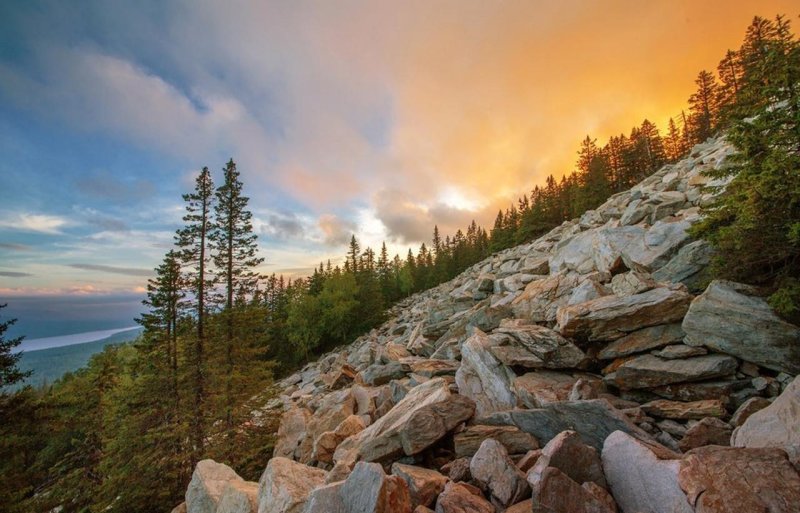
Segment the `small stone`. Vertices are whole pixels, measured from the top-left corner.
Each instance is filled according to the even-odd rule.
[[[494,506],[483,498],[479,491],[464,483],[448,482],[444,491],[438,496],[435,513],[495,513],[496,511]]]
[[[470,462],[470,470],[472,477],[491,493],[492,498],[505,508],[523,499],[529,491],[528,485],[525,478],[525,474],[520,471],[509,457],[505,448],[497,440],[487,439],[482,444]]]
[[[771,405],[771,402],[765,398],[759,397],[752,397],[746,401],[736,410],[731,419],[731,424],[735,427],[741,426],[753,414]]]
[[[576,431],[563,431],[547,443],[533,468],[533,472],[544,472],[545,467],[556,467],[571,479],[577,483],[593,482],[602,487],[606,488],[606,482],[603,473],[601,460],[597,450],[583,443]]]
[[[689,402],[688,403],[676,401],[662,400],[656,400],[642,405],[642,409],[649,415],[661,418],[679,419],[683,420],[690,419],[701,419],[707,417],[721,417],[727,414],[723,403],[719,400],[708,400]]]
[[[658,351],[653,351],[651,354],[663,359],[673,360],[678,359],[683,359],[695,356],[701,356],[707,354],[707,350],[702,347],[694,347],[681,344],[679,345],[674,345],[668,346]]]
[[[409,465],[394,463],[392,466],[392,473],[396,476],[400,477],[407,483],[410,494],[412,507],[420,505],[427,506],[434,504],[436,498],[443,490],[448,480],[449,479],[437,471]]]
[[[540,446],[535,437],[518,429],[514,426],[497,426],[475,425],[466,428],[454,436],[455,453],[457,458],[475,455],[483,441],[490,438],[498,441],[504,446],[509,454],[523,454]]]
[[[692,449],[707,445],[729,446],[730,438],[733,430],[731,426],[717,418],[709,417],[701,420],[689,428],[679,443],[679,447],[683,452],[687,452]]]

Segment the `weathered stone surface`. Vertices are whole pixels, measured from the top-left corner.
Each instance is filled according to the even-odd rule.
[[[411,371],[415,374],[427,377],[434,377],[446,375],[454,375],[461,364],[456,360],[426,359],[425,360],[417,361],[410,363]]]
[[[604,488],[591,481],[583,483],[581,486],[607,507],[610,512],[617,513],[617,506],[612,495]]]
[[[396,361],[385,364],[374,364],[368,367],[359,373],[361,381],[367,385],[376,386],[382,385],[388,383],[392,380],[404,377],[410,370],[409,366]]]
[[[392,474],[401,478],[406,482],[410,495],[412,506],[415,508],[420,505],[425,506],[430,506],[434,504],[437,496],[443,491],[448,478],[437,471],[415,466],[394,463],[392,466]]]
[[[303,513],[348,513],[343,500],[340,494],[341,489],[344,484],[343,480],[315,488],[310,494],[303,510]]]
[[[631,296],[637,294],[643,293],[656,287],[657,285],[656,281],[648,274],[635,271],[628,272],[615,275],[612,279],[611,284],[611,288],[614,294],[621,297]]]
[[[685,420],[690,419],[700,419],[708,417],[721,417],[726,415],[726,411],[724,405],[720,399],[686,402],[663,400],[657,400],[649,402],[641,406],[642,410],[648,414],[655,417],[664,418]]]
[[[309,495],[314,488],[325,484],[326,471],[320,469],[307,466],[282,457],[274,457],[269,462],[259,481],[258,498],[258,513],[298,513],[302,512]]]
[[[593,246],[595,234],[594,230],[579,233],[560,243],[548,262],[551,272],[556,273],[562,271],[573,271],[583,274],[590,272],[595,269]]]
[[[649,391],[657,395],[667,399],[678,400],[687,402],[700,400],[713,399],[729,396],[737,391],[747,387],[749,384],[749,380],[745,380],[727,379],[728,380],[719,380],[705,381],[690,383],[678,383],[651,388]]]
[[[447,471],[449,479],[454,482],[463,481],[471,481],[471,476],[469,466],[471,457],[462,457],[454,460],[443,467],[443,471]]]
[[[770,401],[761,397],[752,397],[744,402],[734,413],[730,421],[732,426],[737,427],[743,425],[748,418],[753,414],[771,405]]]
[[[680,324],[674,323],[675,324],[662,325],[650,327],[635,331],[621,338],[610,343],[598,354],[598,358],[607,360],[614,359],[638,353],[665,346],[682,340],[684,335],[683,331]]]
[[[645,444],[622,432],[613,432],[606,440],[601,455],[605,476],[614,498],[623,513],[695,513],[688,501],[678,482],[678,474],[680,470],[680,461],[676,459],[661,459]]]
[[[372,461],[380,461],[401,454],[406,450],[415,451],[423,449],[422,444],[435,442],[461,422],[471,417],[474,411],[473,406],[465,397],[452,395],[446,380],[442,378],[435,378],[412,389],[401,402],[364,430],[340,443],[334,454],[334,462],[354,463],[359,460]],[[411,440],[409,435],[413,436],[422,435],[421,439]]]
[[[561,334],[568,337],[586,338],[590,340],[615,340],[641,328],[670,323],[681,320],[687,311],[691,297],[686,291],[663,288],[657,288],[643,293],[625,297],[609,296],[570,306],[559,308],[557,313],[558,329]]]
[[[478,491],[463,483],[448,482],[444,490],[439,496],[436,504],[435,513],[495,513],[496,511],[493,505],[485,499]]]
[[[800,446],[800,377],[796,377],[792,382],[771,405],[753,414],[739,427],[733,433],[731,445],[738,447],[772,447],[787,448]]]
[[[532,499],[527,500],[523,501],[512,506],[505,510],[505,513],[531,513],[532,509]]]
[[[256,513],[258,508],[257,496],[258,494],[258,483],[243,481],[230,481],[224,491],[216,509],[216,513]]]
[[[546,444],[541,454],[533,468],[535,472],[543,472],[546,467],[553,467],[557,468],[578,484],[592,482],[604,488],[606,487],[606,482],[599,453],[596,449],[583,443],[577,432],[568,430],[560,433]]]
[[[493,439],[486,439],[472,458],[470,464],[470,471],[473,478],[486,490],[490,493],[493,500],[504,508],[523,499],[529,491],[525,476],[508,456],[506,449],[502,444]]]
[[[218,463],[207,458],[197,463],[185,495],[187,513],[215,513],[218,504],[225,490],[230,482],[235,481],[243,482],[244,480],[232,469],[226,465]]]
[[[659,281],[668,281],[674,283],[682,283],[687,286],[690,290],[695,291],[699,285],[703,272],[708,265],[713,251],[711,245],[705,241],[699,240],[690,243],[682,247],[674,257],[665,265],[653,273],[653,278]]]
[[[515,408],[516,398],[512,391],[512,384],[515,374],[488,350],[492,343],[488,336],[478,330],[465,342],[462,348],[462,365],[456,373],[456,383],[459,389],[459,393],[475,401],[477,414],[482,415],[497,411]]]
[[[527,452],[517,463],[517,466],[521,471],[526,473],[535,465],[542,453],[542,449],[538,449]]]
[[[630,421],[625,414],[615,408],[607,401],[602,399],[584,401],[552,403],[536,409],[499,412],[477,420],[478,423],[490,425],[512,425],[535,436],[540,443],[547,443],[564,430],[574,430],[579,434],[583,442],[599,450],[603,447],[603,443],[607,436],[615,431],[620,430],[645,440],[649,440],[650,436]]]
[[[683,437],[678,443],[680,450],[685,452],[698,447],[709,445],[728,446],[729,444],[732,431],[732,427],[718,418],[709,417],[701,420],[689,428]]]
[[[539,447],[538,441],[531,435],[520,430],[514,426],[497,426],[473,425],[466,428],[454,436],[455,453],[457,458],[474,455],[484,440],[491,438],[502,444],[510,454],[524,454]]]
[[[684,359],[696,356],[702,356],[707,354],[708,352],[704,347],[694,347],[682,344],[677,344],[675,345],[668,346],[660,350],[651,352],[651,354],[663,359],[668,359],[672,360],[677,359]]]
[[[515,317],[535,322],[555,321],[557,309],[567,302],[573,290],[578,284],[578,274],[571,274],[559,273],[540,280],[535,280],[528,284],[525,289],[512,303],[512,309]]]
[[[800,501],[800,478],[782,450],[765,448],[755,449],[708,446],[693,450],[682,460],[678,482],[697,513],[757,512],[784,513],[796,512]]]
[[[567,305],[572,305],[585,302],[591,300],[601,297],[607,296],[611,294],[611,292],[608,288],[594,280],[590,279],[584,279],[578,286],[574,288],[566,304]]]
[[[366,425],[362,417],[357,415],[350,415],[333,431],[329,431],[321,434],[314,443],[313,460],[324,463],[331,463],[335,450],[342,441],[351,436],[365,429]]]
[[[535,466],[528,474],[528,479],[532,492],[532,512],[537,513],[613,513],[614,510],[609,508],[606,502],[600,500],[592,493],[571,479],[560,470],[554,467],[546,467],[539,469]]]
[[[743,285],[726,281],[715,280],[708,287],[705,292],[693,301],[683,322],[683,328],[686,333],[686,343],[690,345],[703,345],[714,350],[736,356],[745,360],[773,370],[782,371],[795,375],[800,373],[800,328],[781,320],[763,299],[753,296],[751,290]]]
[[[347,513],[411,513],[412,509],[410,494],[406,482],[399,476],[387,476],[381,466],[376,463],[358,462],[339,491]]]
[[[187,507],[185,502],[183,502],[171,510],[171,513],[187,513]]]
[[[298,459],[299,455],[297,452],[306,435],[307,426],[312,415],[310,411],[305,408],[293,407],[284,413],[281,417],[281,419],[273,455],[293,459]]]
[[[494,341],[499,339],[512,347],[523,349],[527,353],[536,357],[528,362],[517,363],[504,360],[498,350],[506,348],[490,346],[490,350],[506,365],[519,365],[530,368],[547,368],[551,369],[572,368],[576,367],[585,359],[585,355],[577,346],[554,331],[542,326],[530,323],[521,319],[509,319],[501,322],[500,326],[494,331],[490,338]]]
[[[617,385],[623,389],[648,388],[669,384],[700,380],[731,375],[735,372],[738,364],[735,358],[722,355],[709,355],[680,360],[665,360],[652,355],[642,355],[626,362],[617,369],[614,379]]]

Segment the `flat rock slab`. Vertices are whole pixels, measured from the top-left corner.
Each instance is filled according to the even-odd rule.
[[[698,513],[754,512],[785,513],[797,512],[800,505],[800,477],[782,450],[765,448],[756,449],[709,446],[691,450],[681,462],[679,477],[680,486],[686,493],[689,501]]]
[[[683,321],[683,328],[686,333],[686,343],[690,345],[702,345],[717,351],[732,355],[767,368],[793,375],[800,374],[800,328],[781,320],[763,299],[755,297],[747,286],[728,281],[714,280],[705,291],[693,301]]]
[[[513,389],[520,405],[530,408],[538,408],[550,403],[567,400],[573,387],[577,380],[568,374],[551,371],[542,370],[531,372],[517,377],[513,381]]]
[[[598,354],[598,358],[608,360],[619,358],[621,357],[644,352],[678,342],[683,339],[684,333],[680,324],[674,323],[673,324],[654,326],[635,331],[609,344]]]
[[[722,400],[716,399],[691,402],[685,402],[665,400],[657,400],[649,402],[641,406],[642,410],[649,415],[656,417],[663,418],[683,420],[696,419],[702,419],[708,417],[724,417],[727,413]]]
[[[615,431],[623,431],[643,440],[651,440],[650,436],[630,421],[626,415],[612,406],[604,399],[555,403],[536,409],[501,412],[476,420],[476,423],[491,425],[511,425],[535,436],[540,443],[547,443],[563,431],[574,430],[580,435],[582,441],[598,450],[602,449],[606,437]]]
[[[606,439],[601,455],[605,475],[612,494],[623,513],[695,513],[679,484],[678,479],[681,464],[679,459],[662,459],[647,445],[622,432],[615,432]]]
[[[692,297],[684,290],[661,287],[639,294],[624,297],[614,296],[607,296],[574,305],[559,308],[557,314],[558,330],[564,336],[574,338],[584,338],[590,340],[614,340],[640,329],[657,325],[673,323],[682,320],[688,309]]]
[[[587,357],[576,345],[553,330],[519,319],[510,319],[502,321],[499,327],[495,330],[490,338],[494,340],[498,338],[506,339],[508,346],[520,349],[524,352],[534,356],[529,363],[523,360],[518,363],[504,361],[502,357],[495,352],[499,349],[505,349],[505,347],[491,349],[499,359],[508,365],[518,365],[530,368],[545,368],[552,369],[575,368]]]
[[[676,383],[695,381],[731,375],[735,373],[738,365],[736,358],[723,355],[709,355],[677,360],[665,360],[652,355],[644,355],[625,362],[617,369],[614,380],[619,388],[626,389],[651,388]]]
[[[537,439],[530,434],[522,431],[514,426],[499,426],[473,425],[468,427],[454,436],[456,458],[471,456],[475,454],[483,441],[490,438],[498,441],[505,447],[509,454],[524,454],[539,447]]]
[[[558,273],[543,279],[530,282],[522,293],[513,300],[511,308],[515,317],[534,322],[550,322],[555,320],[559,306],[566,304],[570,297],[574,288],[579,284],[579,278],[577,274]]]

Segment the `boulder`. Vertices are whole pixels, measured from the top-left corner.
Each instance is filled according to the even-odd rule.
[[[685,452],[698,447],[709,445],[728,446],[732,432],[732,427],[728,424],[717,418],[711,417],[707,417],[696,423],[687,429],[683,437],[678,443],[680,450]]]
[[[258,513],[301,513],[312,490],[325,484],[326,471],[312,467],[281,457],[273,457],[269,462],[259,481],[258,496]]]
[[[687,402],[664,400],[662,399],[649,402],[641,406],[642,410],[649,415],[655,417],[684,420],[691,419],[702,419],[708,417],[724,417],[727,413],[722,401],[718,399]]]
[[[703,381],[691,383],[678,383],[661,386],[649,389],[649,391],[663,398],[688,402],[693,401],[709,399],[717,399],[723,397],[729,396],[749,386],[749,380],[725,379],[727,380],[717,380]]]
[[[567,400],[575,383],[576,379],[567,374],[551,371],[542,370],[528,373],[514,378],[512,387],[519,403],[529,408],[538,408],[550,403]]]
[[[599,359],[609,360],[647,351],[668,345],[676,342],[680,342],[683,338],[684,334],[680,324],[674,324],[662,325],[650,327],[635,331],[608,344],[598,355]]]
[[[590,340],[615,340],[642,328],[679,321],[683,318],[688,308],[691,296],[683,290],[675,290],[667,288],[657,288],[643,293],[625,297],[607,296],[578,304],[559,308],[557,314],[558,329],[561,334],[567,337],[586,338]]]
[[[413,388],[403,399],[384,415],[364,430],[340,443],[334,454],[334,461],[350,464],[360,460],[371,461],[382,461],[401,454],[413,455],[437,441],[453,428],[473,416],[475,409],[474,403],[466,397],[452,394],[445,378],[435,378]]]
[[[230,481],[224,491],[216,509],[216,513],[257,513],[258,507],[258,503],[257,499],[258,493],[258,483],[243,481]]]
[[[411,371],[415,374],[426,377],[434,377],[448,375],[454,375],[461,364],[456,360],[425,359],[410,363]]]
[[[800,477],[788,460],[785,453],[781,449],[759,448],[750,449],[709,446],[695,449],[688,453],[681,463],[679,477],[680,486],[685,492],[689,502],[698,513],[753,512],[788,513],[797,511],[800,504]]]
[[[425,506],[430,506],[434,504],[437,497],[443,490],[448,480],[449,479],[437,471],[415,466],[394,463],[392,466],[392,474],[401,478],[406,482],[410,495],[411,503],[414,508],[420,505]]]
[[[477,411],[479,415],[485,415],[492,412],[513,409],[516,405],[516,399],[512,390],[512,383],[515,376],[512,370],[505,365],[489,351],[492,341],[487,335],[477,329],[474,334],[465,342],[462,348],[462,363],[456,374],[456,383],[459,389],[459,393],[475,401]]]
[[[198,461],[193,473],[185,495],[187,513],[215,513],[219,502],[230,482],[245,482],[232,468],[209,459]]]
[[[385,364],[375,364],[371,365],[359,373],[359,377],[364,384],[373,386],[377,386],[389,383],[392,379],[398,379],[404,377],[410,370],[409,366],[396,361]]]
[[[456,483],[451,481],[447,483],[444,490],[439,496],[436,504],[435,513],[496,513],[495,507],[483,497],[477,489],[463,483]]]
[[[691,291],[696,291],[701,282],[703,272],[709,264],[713,250],[710,244],[702,240],[698,240],[690,243],[682,247],[672,259],[665,265],[653,273],[653,278],[658,281],[676,283],[682,283],[688,287]]]
[[[789,450],[793,447],[800,447],[800,377],[796,377],[783,392],[772,404],[750,415],[743,425],[735,429],[731,441],[731,446],[756,448],[763,447],[777,447]]]
[[[340,493],[344,483],[343,481],[338,481],[315,488],[310,494],[304,508],[303,513],[348,513]]]
[[[553,467],[557,468],[571,479],[580,485],[587,482],[592,482],[603,488],[607,487],[599,454],[596,449],[583,443],[577,432],[568,430],[560,433],[546,444],[533,468],[535,472],[543,472],[546,467]]]
[[[532,491],[532,512],[537,513],[614,513],[614,509],[610,508],[606,502],[597,498],[594,494],[571,479],[560,470],[554,467],[546,467],[539,469],[535,466],[528,474],[527,478]]]
[[[761,397],[752,397],[744,402],[735,412],[731,418],[731,426],[738,427],[744,424],[747,419],[753,414],[771,405],[770,401]]]
[[[626,389],[649,388],[676,383],[702,380],[734,374],[738,365],[736,359],[729,356],[719,355],[709,355],[677,360],[665,360],[652,355],[642,355],[626,362],[617,369],[614,378],[615,383],[619,388]]]
[[[502,444],[510,454],[524,454],[539,447],[538,441],[531,435],[520,430],[514,426],[497,426],[473,425],[468,427],[454,436],[455,453],[457,458],[471,456],[475,454],[484,440],[491,438]]]
[[[376,463],[358,462],[340,490],[340,496],[345,507],[347,513],[412,513],[411,499],[406,482],[399,476],[387,476],[381,466]]]
[[[795,375],[800,373],[800,328],[781,320],[764,300],[753,295],[753,290],[747,286],[728,281],[714,280],[705,291],[693,301],[683,321],[683,328],[686,334],[685,344],[696,346],[703,345],[713,350],[732,355],[767,368]]]
[[[298,450],[307,433],[307,426],[312,415],[311,411],[305,408],[293,407],[281,415],[281,418],[273,455],[293,459],[299,459]]]
[[[660,454],[653,451],[651,447],[622,432],[613,432],[606,440],[601,455],[605,475],[612,494],[623,513],[695,513],[688,501],[678,482],[678,476],[681,464],[676,454],[672,460],[664,449]]]
[[[366,425],[363,418],[358,415],[350,415],[333,431],[329,431],[321,434],[314,443],[313,460],[324,463],[331,463],[333,458],[333,454],[340,443],[344,440],[366,428]]]
[[[512,506],[505,510],[505,513],[531,513],[532,509],[532,499],[527,500],[523,501]]]
[[[658,351],[652,351],[651,354],[663,359],[675,360],[676,359],[684,359],[696,356],[702,356],[708,353],[706,349],[702,347],[694,347],[682,344],[677,344],[668,346]]]
[[[552,403],[536,409],[499,412],[477,420],[477,423],[489,425],[511,425],[535,436],[540,443],[547,443],[563,431],[574,430],[579,434],[583,442],[599,450],[603,447],[603,443],[607,436],[617,430],[624,431],[644,440],[649,440],[650,436],[630,421],[626,415],[615,408],[605,399]]]
[[[610,295],[611,291],[606,287],[597,281],[592,279],[584,279],[579,285],[574,288],[566,304],[567,305],[572,305],[584,302],[598,298]]]
[[[574,288],[579,284],[578,275],[571,273],[557,273],[543,279],[530,282],[522,293],[513,300],[511,307],[515,317],[535,322],[550,322],[556,320],[556,313],[559,306],[566,304]]]
[[[656,281],[648,274],[637,271],[630,271],[628,272],[615,275],[612,279],[611,284],[611,289],[616,296],[623,297],[630,296],[642,293],[657,287]]]
[[[482,488],[489,492],[493,501],[505,508],[525,498],[529,491],[528,484],[524,473],[520,471],[509,457],[505,447],[497,441],[492,439],[486,439],[472,458],[470,464],[470,472],[474,480],[478,482]]]
[[[171,510],[171,513],[187,513],[187,509],[186,502],[183,502]]]
[[[531,368],[546,368],[553,369],[572,368],[576,367],[587,357],[577,346],[554,331],[521,319],[509,319],[501,322],[499,327],[495,329],[490,339],[494,341],[500,339],[509,345],[498,348],[490,345],[490,350],[504,363],[509,366],[516,365]],[[521,349],[527,359],[519,362],[507,361],[500,354],[500,350],[509,347]]]

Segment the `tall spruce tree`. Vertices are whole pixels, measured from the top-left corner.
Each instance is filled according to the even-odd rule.
[[[191,435],[194,453],[193,463],[199,460],[205,437],[204,405],[206,392],[205,357],[207,332],[206,327],[208,314],[210,306],[209,301],[214,283],[209,268],[211,257],[209,249],[209,237],[212,230],[212,215],[214,207],[214,185],[208,168],[204,167],[196,179],[194,192],[183,195],[187,212],[183,218],[186,225],[177,231],[176,238],[180,259],[185,269],[187,287],[192,296],[192,306],[196,327],[193,350],[191,357],[193,367],[192,386],[193,407]]]
[[[222,285],[222,305],[224,349],[226,370],[225,385],[224,414],[228,428],[233,428],[233,385],[235,365],[234,353],[237,333],[237,319],[234,302],[237,292],[248,296],[255,291],[260,275],[254,270],[263,260],[257,253],[257,235],[253,232],[252,213],[246,208],[250,199],[242,194],[243,185],[235,163],[231,158],[223,170],[224,175],[223,182],[216,190],[215,221],[210,236],[217,281]]]

